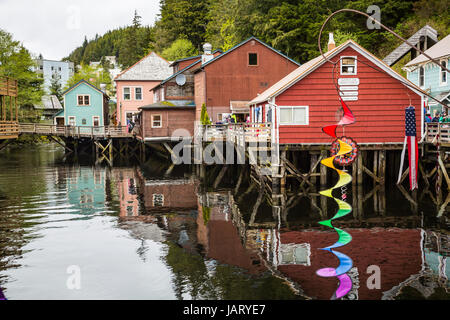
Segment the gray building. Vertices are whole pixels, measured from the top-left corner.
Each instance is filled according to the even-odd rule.
[[[50,94],[51,78],[57,78],[60,82],[61,86],[64,88],[66,85],[69,78],[73,76],[74,72],[74,63],[72,62],[57,61],[42,59],[36,59],[37,68],[36,72],[42,74],[44,79],[44,88],[47,94]]]

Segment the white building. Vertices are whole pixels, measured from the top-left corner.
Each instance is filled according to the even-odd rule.
[[[69,78],[73,76],[74,72],[74,63],[72,62],[58,61],[42,59],[35,59],[37,66],[36,72],[43,74],[44,82],[44,89],[49,95],[50,91],[51,82],[52,78],[57,78],[63,88],[65,87]]]

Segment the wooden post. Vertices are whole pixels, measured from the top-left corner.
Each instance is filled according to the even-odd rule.
[[[363,156],[364,152],[362,151],[361,151],[357,158],[357,184],[362,186],[363,180]]]
[[[326,186],[327,182],[327,167],[323,165],[321,165],[320,168],[320,185],[322,186]],[[321,153],[321,155],[323,159],[327,158],[328,155],[327,150],[322,150]]]
[[[310,170],[311,174],[315,173],[312,171],[316,171],[314,169],[314,165],[316,164],[318,159],[318,155],[314,153],[311,153],[311,155]],[[310,179],[311,183],[315,185],[317,180],[315,176],[314,175],[311,175]],[[296,165],[298,165],[297,163]]]
[[[386,170],[386,150],[381,150],[379,153],[379,175],[381,179],[380,182],[380,189],[378,193],[379,197],[378,203],[379,205],[379,210],[380,214],[384,216],[385,215],[386,205],[385,183],[386,179],[385,180]]]
[[[286,153],[287,153],[285,149],[282,151],[281,160],[281,170],[280,175],[281,173],[280,184],[280,191],[281,193],[285,193],[286,179],[286,163],[285,165]]]

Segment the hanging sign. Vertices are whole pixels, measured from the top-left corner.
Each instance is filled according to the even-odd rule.
[[[345,92],[340,92],[340,95],[343,96],[358,96],[358,91],[343,91]]]
[[[342,91],[356,91],[358,90],[358,86],[340,86],[339,90],[340,89]]]
[[[343,101],[358,101],[358,96],[343,96],[341,97]]]
[[[339,78],[338,80],[338,84],[341,85],[353,85],[351,86],[359,85],[359,78]]]

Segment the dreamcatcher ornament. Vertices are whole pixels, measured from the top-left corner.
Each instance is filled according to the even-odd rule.
[[[339,285],[332,298],[333,299],[339,299],[345,296],[351,291],[353,284],[351,278],[347,273],[352,269],[353,265],[352,259],[346,255],[335,250],[335,249],[346,245],[351,242],[352,238],[349,233],[332,225],[332,221],[339,218],[347,215],[352,211],[352,207],[345,201],[347,198],[347,190],[346,186],[352,181],[352,177],[346,172],[345,167],[355,161],[358,154],[358,147],[355,141],[349,137],[343,136],[338,138],[336,134],[336,130],[338,126],[343,126],[355,123],[355,118],[345,102],[340,98],[342,117],[336,125],[327,126],[322,129],[324,133],[335,139],[332,145],[331,152],[331,156],[321,161],[322,164],[334,170],[338,173],[339,179],[335,186],[329,189],[320,192],[320,194],[333,199],[338,205],[339,211],[330,219],[319,222],[319,224],[332,228],[338,233],[339,237],[338,241],[332,245],[321,249],[334,254],[339,260],[339,266],[335,268],[331,267],[323,268],[316,271],[317,275],[323,277],[337,277],[339,281]],[[333,190],[341,188],[341,199],[335,198],[332,194]],[[339,169],[334,165],[342,165],[345,169]]]

